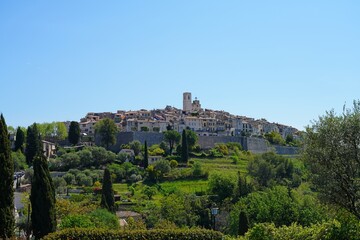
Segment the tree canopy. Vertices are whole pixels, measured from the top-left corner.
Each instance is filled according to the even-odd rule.
[[[11,238],[14,234],[15,221],[14,214],[14,199],[13,180],[14,166],[13,161],[11,156],[10,141],[9,142],[7,127],[3,116],[1,113],[0,126],[0,239],[6,239]]]
[[[175,144],[179,143],[181,136],[177,131],[173,130],[169,130],[164,132],[164,137],[169,144],[169,151],[170,155],[171,155],[174,148]]]
[[[62,122],[52,122],[50,123],[45,123],[37,124],[37,125],[39,132],[43,138],[47,139],[50,138],[54,140],[60,141],[66,139],[68,135],[67,129],[65,124]]]
[[[34,159],[33,163],[34,175],[32,179],[32,183],[30,199],[32,208],[31,217],[32,223],[33,233],[36,239],[40,239],[49,233],[56,231],[56,224],[55,201],[55,189],[49,171],[47,161],[44,155],[40,153]]]
[[[80,128],[79,123],[75,121],[71,121],[69,128],[68,137],[69,142],[73,145],[79,144],[78,143],[80,139]]]
[[[24,152],[25,135],[25,134],[21,127],[18,127],[16,132],[16,136],[14,149],[16,151],[21,150],[21,152]]]
[[[320,197],[327,202],[334,203],[348,210],[360,219],[360,101],[354,101],[352,109],[344,109],[342,115],[337,115],[334,110],[326,112],[325,116],[321,116],[312,126],[307,127],[304,143],[304,158],[313,174],[312,179],[313,184],[320,193]]]
[[[182,143],[181,158],[182,162],[187,163],[189,158],[189,147],[187,135],[188,135],[186,131],[187,130],[183,130],[182,135],[182,139],[181,137]]]
[[[115,210],[115,206],[114,193],[112,186],[112,183],[111,178],[110,171],[106,168],[104,172],[103,182],[102,189],[101,206],[112,212],[116,211]]]
[[[34,158],[40,151],[41,153],[41,148],[42,144],[36,122],[33,125],[29,126],[27,130],[26,145],[25,156],[26,154],[26,160],[29,165],[32,164]]]
[[[108,147],[115,144],[116,142],[116,134],[118,131],[117,127],[114,121],[108,118],[104,118],[96,123],[95,126],[95,133],[100,137],[100,141],[102,145],[106,147],[106,149],[110,148]]]

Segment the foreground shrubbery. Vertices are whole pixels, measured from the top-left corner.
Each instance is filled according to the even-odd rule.
[[[221,240],[223,236],[222,233],[209,230],[199,229],[158,230],[154,230],[128,231],[112,231],[100,229],[67,229],[65,230],[50,234],[43,239],[46,240],[73,240],[77,239],[100,240],[98,239],[105,240],[121,239],[134,240],[149,240],[170,239],[174,239],[181,240],[185,239],[198,240]]]
[[[335,221],[326,222],[319,224],[315,224],[308,227],[303,227],[295,223],[290,226],[285,226],[277,228],[275,226],[273,223],[263,223],[257,224],[247,233],[243,239],[250,240],[302,240],[325,239],[335,239],[360,240],[360,223],[349,225]]]

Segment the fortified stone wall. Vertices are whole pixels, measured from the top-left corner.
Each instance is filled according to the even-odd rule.
[[[293,147],[279,146],[275,146],[275,151],[277,154],[284,155],[294,155],[299,154],[300,149],[297,147]]]
[[[267,145],[267,143],[264,139],[256,138],[240,137],[232,136],[199,136],[199,140],[198,142],[202,149],[209,149],[215,146],[215,144],[220,143],[236,142],[241,144],[244,150],[246,150],[250,151],[254,153],[262,153],[267,152],[272,150]]]
[[[150,132],[119,132],[116,137],[117,139],[116,144],[110,147],[110,150],[115,152],[119,152],[120,151],[120,147],[122,144],[126,144],[132,141],[137,140],[144,144],[146,140],[148,145],[149,146],[161,143],[162,140],[163,142],[163,135],[162,133]],[[96,144],[100,146],[100,139],[96,137]]]
[[[253,153],[263,153],[271,151],[274,151],[279,154],[285,155],[289,155],[298,154],[298,148],[294,147],[274,146],[268,145],[268,143],[265,139],[234,136],[199,136],[198,144],[204,149],[209,149],[214,147],[216,143],[221,143],[236,142],[241,144],[244,150],[247,150]],[[117,136],[117,141],[115,145],[110,147],[110,151],[119,152],[121,144],[126,144],[132,141],[137,140],[144,144],[145,140],[149,146],[160,143],[164,140],[163,133],[147,132],[120,132]],[[100,142],[98,138],[96,139],[96,143],[98,146]]]

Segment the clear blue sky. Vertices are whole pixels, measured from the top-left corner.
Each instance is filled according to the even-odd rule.
[[[301,1],[240,1],[181,0],[177,1],[92,1],[88,0],[36,1],[5,1],[0,1],[0,110],[10,126],[27,126],[35,122],[78,120],[88,112],[163,108],[167,105],[182,108],[182,92],[188,91],[199,98],[203,107],[227,111],[236,114],[287,124],[301,129],[333,107],[339,113],[345,103],[350,106],[353,100],[360,98],[360,1],[305,0]]]

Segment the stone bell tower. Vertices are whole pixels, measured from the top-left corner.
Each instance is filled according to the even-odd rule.
[[[183,95],[183,111],[188,112],[192,111],[192,97],[190,92],[184,92]]]

